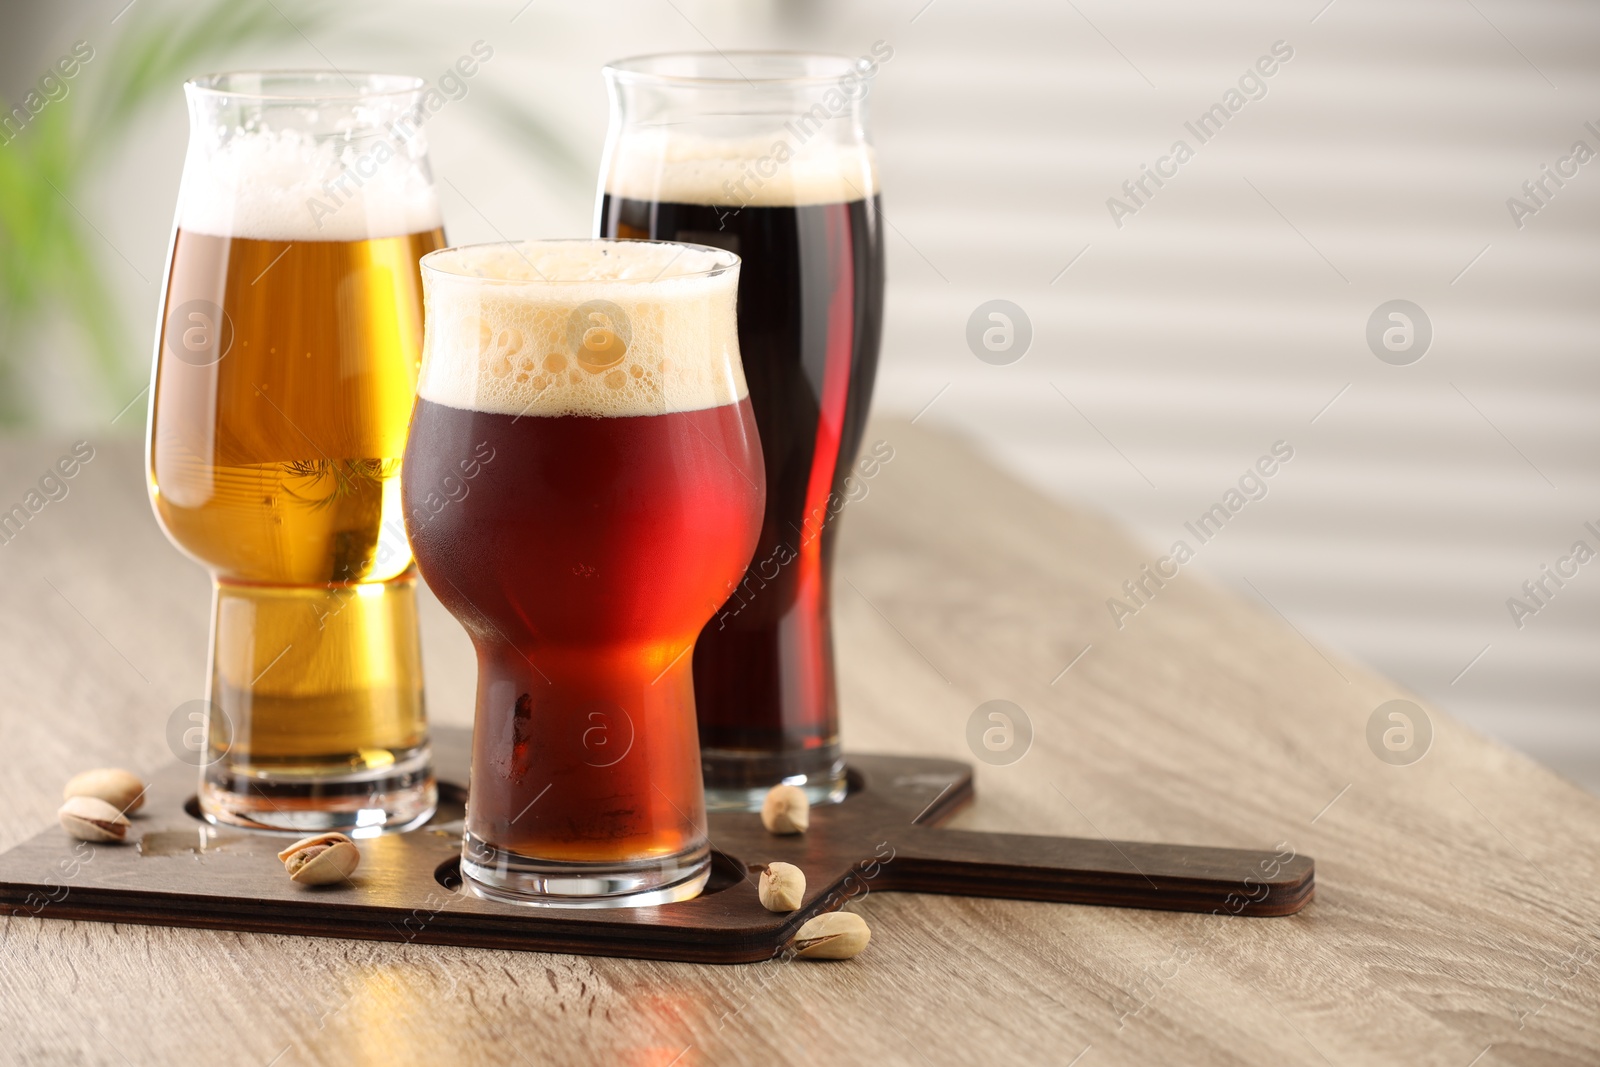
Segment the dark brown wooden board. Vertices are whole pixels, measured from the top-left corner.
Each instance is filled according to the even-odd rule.
[[[1305,906],[1313,894],[1314,866],[1310,857],[1246,850],[937,829],[938,824],[974,799],[971,767],[953,760],[866,755],[850,757],[851,792],[842,804],[814,808],[808,834],[778,838],[765,832],[755,814],[718,813],[709,818],[715,865],[705,893],[691,901],[637,909],[532,909],[486,901],[457,891],[463,791],[448,783],[466,780],[469,732],[440,728],[433,743],[441,787],[441,811],[429,824],[412,832],[361,841],[363,860],[350,885],[310,888],[291,883],[275,856],[287,837],[208,827],[194,816],[195,769],[177,762],[157,775],[125,845],[86,845],[52,827],[0,856],[0,914],[717,963],[757,962],[780,954],[804,920],[871,892],[908,891],[1215,913],[1223,917],[1288,915]],[[757,901],[754,871],[781,859],[803,869],[809,885],[802,909],[789,915],[770,914]]]

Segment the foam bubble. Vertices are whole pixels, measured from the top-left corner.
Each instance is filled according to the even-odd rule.
[[[804,139],[787,127],[766,136],[730,139],[648,130],[627,133],[613,147],[605,190],[613,195],[636,200],[722,206],[790,206],[847,202],[868,198],[878,191],[875,155],[871,146],[862,142],[842,144],[830,139]]]
[[[417,393],[424,399],[459,409],[511,415],[620,417],[697,410],[733,403],[748,395],[736,338],[737,259],[727,252],[669,243],[579,240],[474,246],[436,251],[423,259],[426,308],[424,356]]]
[[[337,143],[294,129],[236,131],[215,145],[193,145],[186,163],[180,200],[179,226],[187,231],[227,237],[301,241],[346,241],[391,237],[434,230],[442,225],[436,198],[419,145],[374,138]]]

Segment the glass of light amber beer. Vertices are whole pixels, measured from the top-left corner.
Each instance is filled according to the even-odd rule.
[[[748,570],[724,590],[725,603],[702,633],[693,658],[705,781],[711,808],[758,809],[768,788],[782,782],[802,788],[814,803],[839,800],[845,793],[830,603],[833,557],[842,509],[866,491],[862,476],[893,452],[883,441],[857,463],[878,361],[885,274],[876,161],[868,130],[868,95],[878,66],[894,52],[880,41],[863,57],[767,52],[666,53],[617,61],[604,69],[611,100],[610,128],[600,178],[596,232],[604,237],[691,241],[727,248],[740,256],[739,339],[764,452],[768,492],[761,538]]]
[[[310,71],[208,75],[186,84],[192,126],[171,247],[153,376],[148,445],[149,489],[157,517],[172,542],[211,571],[215,581],[207,734],[199,802],[208,820],[274,830],[343,830],[360,836],[417,825],[433,812],[436,795],[425,720],[415,601],[415,571],[401,520],[399,475],[422,342],[421,256],[444,244],[420,123],[421,80],[403,77]]]
[[[438,251],[422,259],[428,334],[403,479],[407,527],[424,578],[472,637],[479,663],[473,759],[462,855],[464,883],[481,897],[534,905],[624,907],[688,899],[703,887],[710,866],[691,671],[695,639],[750,559],[760,529],[764,492],[762,457],[740,360],[735,315],[739,258],[722,250],[682,244],[577,240],[484,245]]]

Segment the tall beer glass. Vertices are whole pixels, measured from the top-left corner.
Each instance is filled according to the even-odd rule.
[[[432,814],[436,794],[425,723],[415,603],[415,573],[399,513],[399,475],[422,340],[420,257],[444,243],[419,120],[422,83],[414,78],[312,72],[209,75],[186,84],[192,127],[171,248],[153,375],[148,445],[149,489],[157,517],[172,542],[211,571],[215,581],[207,734],[199,804],[210,821],[281,830],[344,830],[364,835],[416,825]]]
[[[426,350],[405,464],[406,523],[423,576],[475,642],[479,667],[473,760],[462,856],[463,880],[478,895],[518,903],[569,906],[635,906],[693,897],[710,870],[691,667],[694,639],[749,563],[759,530],[764,488],[760,448],[740,361],[735,322],[738,258],[722,250],[676,244],[578,240],[478,246],[435,252],[422,260],[428,314]]]
[[[855,483],[846,484],[859,448],[876,369],[882,309],[883,265],[876,168],[866,129],[866,100],[876,63],[892,54],[881,44],[872,58],[777,53],[675,54],[628,59],[605,68],[612,111],[597,208],[597,233],[606,237],[696,241],[733,250],[743,259],[738,297],[739,339],[765,458],[768,492],[762,532],[749,570],[725,590],[728,600],[700,637],[693,661],[708,804],[715,808],[758,808],[766,789],[780,781],[803,787],[814,802],[836,800],[844,794],[830,610],[830,577],[838,515]]]

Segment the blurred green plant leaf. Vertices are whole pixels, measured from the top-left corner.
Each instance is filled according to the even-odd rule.
[[[0,426],[29,422],[30,410],[18,365],[24,339],[33,334],[52,311],[64,310],[85,337],[92,373],[103,389],[102,403],[119,405],[132,393],[135,377],[128,354],[137,334],[121,323],[104,269],[109,257],[121,256],[82,214],[76,202],[89,173],[127,131],[138,113],[193,74],[198,63],[219,60],[243,45],[287,40],[323,23],[322,13],[304,4],[275,5],[269,0],[215,0],[170,9],[147,3],[134,10],[120,37],[96,51],[108,54],[100,67],[84,66],[94,76],[85,89],[49,103],[0,150]]]
[[[203,0],[199,2],[145,0],[129,11],[120,35],[97,50],[74,92],[49,104],[8,143],[0,144],[0,426],[13,427],[32,421],[33,410],[20,361],[52,314],[64,313],[84,338],[84,346],[65,346],[64,359],[86,350],[85,374],[98,384],[101,394],[93,401],[109,411],[119,409],[133,396],[141,378],[133,353],[146,347],[145,327],[130,328],[118,311],[106,269],[121,269],[120,254],[79,211],[85,183],[149,106],[176,92],[185,79],[218,66],[243,49],[325,37],[352,9],[305,0]],[[485,84],[478,85],[485,112],[559,179],[585,184],[591,177],[568,143],[543,116]]]
[[[269,0],[218,0],[197,5],[185,5],[182,11],[134,22],[111,50],[108,71],[89,124],[90,132],[110,135],[126,127],[132,116],[159,95],[172,92],[181,82],[196,74],[204,63],[217,61],[246,45],[292,40],[324,27],[328,8],[287,2],[278,5]]]

